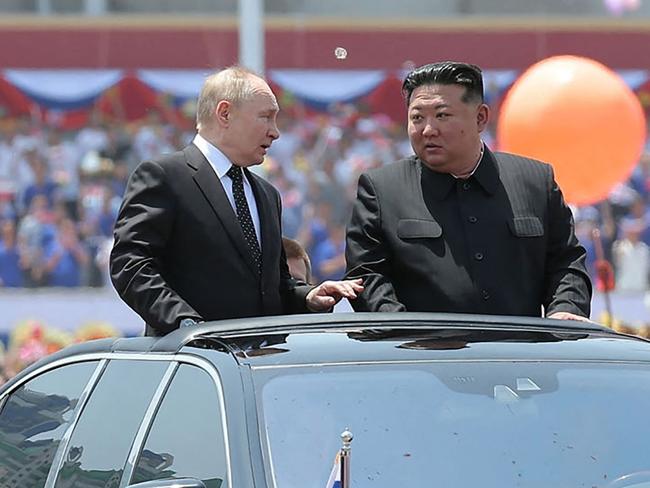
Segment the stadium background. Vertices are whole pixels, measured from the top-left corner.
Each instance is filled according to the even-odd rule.
[[[240,43],[238,3],[233,0],[1,0],[0,9],[0,216],[3,224],[0,247],[12,231],[31,252],[20,282],[7,281],[0,289],[0,337],[24,362],[63,343],[109,333],[133,335],[143,330],[140,320],[117,299],[106,279],[106,250],[110,245],[110,230],[127,176],[139,160],[182,146],[193,135],[193,101],[204,74],[238,62]],[[340,274],[343,230],[359,171],[391,161],[410,151],[404,130],[405,108],[398,89],[404,72],[414,66],[441,59],[463,60],[480,65],[486,72],[486,94],[496,116],[504,95],[520,73],[536,62],[554,55],[571,54],[592,58],[617,71],[637,95],[647,114],[650,107],[650,4],[641,0],[436,0],[368,1],[266,0],[264,6],[264,69],[280,99],[282,135],[261,170],[280,188],[284,202],[284,234],[297,238],[309,249],[318,280]],[[593,206],[574,209],[579,234],[590,255],[591,271],[595,258],[590,229],[601,228],[606,254],[616,267],[617,283],[634,283],[612,292],[612,304],[617,327],[645,334],[650,326],[648,291],[650,228],[650,158],[645,153],[628,181],[616,186],[608,199]],[[620,257],[629,232],[638,232],[642,246]],[[67,238],[77,249],[55,263],[53,257]],[[594,319],[602,319],[605,307],[602,292],[594,298]],[[486,142],[495,149],[496,117],[486,134]],[[0,258],[0,267],[12,266],[6,252]],[[344,60],[334,55],[337,46],[347,50]],[[594,144],[606,139],[606,135],[594,134]],[[13,232],[4,222],[17,222]]]

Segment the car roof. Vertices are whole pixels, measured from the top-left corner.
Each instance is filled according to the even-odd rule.
[[[98,353],[142,353],[173,354],[196,347],[227,350],[240,362],[257,366],[304,364],[344,361],[422,359],[446,359],[497,358],[506,356],[511,359],[541,358],[556,359],[584,359],[650,361],[650,342],[635,336],[619,334],[604,326],[591,322],[566,321],[529,317],[404,312],[400,313],[342,313],[293,315],[224,320],[203,323],[195,327],[177,329],[162,337],[109,338],[73,345],[53,354],[24,370],[19,377],[45,364],[76,355]]]

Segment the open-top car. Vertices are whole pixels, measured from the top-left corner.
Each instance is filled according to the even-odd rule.
[[[1,488],[140,487],[326,488],[341,441],[340,434],[348,428],[352,435],[350,477],[352,487],[485,487],[650,487],[650,459],[646,448],[650,434],[650,344],[643,339],[619,334],[593,323],[510,317],[398,313],[283,316],[215,322],[177,330],[162,338],[107,339],[72,346],[33,365],[0,389],[0,484]]]

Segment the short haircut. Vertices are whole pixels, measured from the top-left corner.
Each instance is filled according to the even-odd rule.
[[[219,102],[223,100],[228,101],[236,105],[252,97],[254,90],[252,79],[261,77],[254,72],[243,67],[237,66],[231,66],[209,76],[205,81],[201,90],[197,103],[197,130],[200,130],[202,126],[209,124],[212,117]]]
[[[407,107],[410,102],[411,95],[417,87],[425,85],[458,85],[465,88],[465,92],[462,98],[463,103],[474,102],[483,103],[484,99],[483,79],[481,69],[477,66],[466,63],[447,61],[442,62],[432,63],[416,68],[407,75],[402,85],[402,93],[406,99]]]
[[[302,261],[305,265],[306,273],[306,282],[310,284],[311,278],[311,264],[310,259],[308,255],[302,245],[297,241],[293,239],[282,236],[282,242],[285,252],[287,260],[290,259],[298,259]]]

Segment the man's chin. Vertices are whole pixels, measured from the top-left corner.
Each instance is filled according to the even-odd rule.
[[[247,167],[261,165],[264,161],[263,157],[262,159],[258,159],[254,161],[250,162],[245,163],[247,164],[243,164],[240,166]]]
[[[433,171],[445,173],[449,171],[446,170],[446,161],[436,158],[420,158],[423,164]]]

